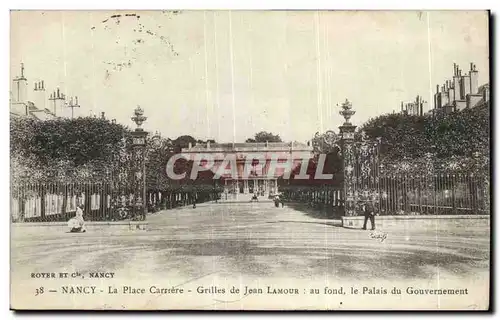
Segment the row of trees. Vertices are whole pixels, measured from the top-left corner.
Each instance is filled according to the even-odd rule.
[[[14,181],[34,182],[57,178],[63,180],[74,179],[81,180],[83,172],[87,179],[99,178],[116,171],[117,167],[125,165],[120,157],[123,152],[127,153],[131,144],[131,129],[123,125],[114,123],[105,119],[90,117],[81,117],[73,119],[60,118],[52,120],[43,121],[27,118],[12,118],[10,125],[11,176]],[[206,141],[198,140],[187,134],[174,139],[162,139],[164,143],[162,148],[155,148],[148,150],[148,176],[150,181],[156,181],[170,156],[191,144],[206,143]],[[215,140],[209,140],[212,144]]]
[[[131,141],[131,130],[125,126],[102,119],[89,117],[72,119],[58,119],[42,121],[26,118],[13,118],[10,125],[12,178],[52,177],[56,176],[69,177],[72,173],[83,171],[102,174],[102,170],[112,171],[120,164],[117,157]],[[387,114],[371,119],[357,129],[356,139],[360,139],[363,131],[366,138],[380,141],[380,156],[382,160],[397,161],[405,159],[415,159],[430,153],[441,159],[456,157],[467,157],[476,152],[489,155],[490,118],[489,113],[489,106],[485,105],[445,115],[434,116],[430,115],[417,116],[398,114]],[[163,139],[161,148],[152,149],[148,154],[147,170],[149,183],[157,186],[176,183],[169,182],[163,173],[166,163],[172,154],[178,153],[189,145],[208,142],[215,143],[214,140],[203,141],[188,135],[183,135],[173,140]],[[313,142],[315,157],[310,161],[308,171],[314,171],[320,154],[327,154],[324,173],[336,173],[341,164],[341,159],[338,153],[338,137],[333,131],[314,136]],[[282,142],[281,137],[270,132],[261,131],[245,141],[250,142]],[[181,164],[180,170],[185,170],[191,164]],[[188,183],[181,181],[176,184]]]
[[[382,115],[370,120],[360,127],[359,132],[364,131],[369,138],[374,139],[379,138],[381,145],[381,155],[384,159],[399,160],[406,158],[417,158],[427,153],[431,153],[438,158],[444,159],[452,157],[469,157],[475,152],[488,154],[490,147],[490,117],[488,104],[472,108],[467,108],[461,111],[448,114],[428,115],[419,116],[398,114],[392,114]]]
[[[106,119],[91,117],[82,117],[73,119],[60,118],[41,122],[31,118],[12,118],[10,124],[11,179],[15,182],[38,182],[57,179],[64,181],[76,181],[101,179],[118,171],[119,166],[129,165],[120,159],[123,152],[128,153],[131,142],[131,129],[123,125],[112,122]],[[191,181],[188,177],[180,181],[170,181],[165,174],[165,167],[170,157],[190,145],[194,146],[200,143],[215,143],[215,140],[201,140],[188,135],[181,135],[175,139],[159,138],[160,144],[155,146],[151,134],[148,138],[148,146],[146,167],[148,187],[154,189],[181,189],[187,186],[191,188],[204,188],[213,184],[213,172],[202,172],[197,181]],[[259,142],[274,142],[281,141],[280,137],[269,132],[258,132],[251,141]],[[191,162],[177,161],[175,172],[190,172]]]

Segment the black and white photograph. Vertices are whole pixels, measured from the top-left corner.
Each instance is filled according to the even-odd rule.
[[[10,10],[9,111],[10,177],[10,307],[14,310],[235,310],[239,311],[464,310],[490,310],[491,218],[490,12],[484,10],[117,10]]]

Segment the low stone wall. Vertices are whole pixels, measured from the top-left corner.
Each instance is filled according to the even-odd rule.
[[[93,230],[93,231],[98,230],[108,229],[119,230],[147,230],[148,225],[147,221],[120,221],[106,222],[96,221],[94,222],[90,221],[85,223],[86,228],[88,231]],[[67,222],[28,222],[26,223],[12,223],[11,226],[12,231],[24,229],[25,230],[29,230],[50,229],[56,231],[68,231]]]
[[[433,228],[437,226],[442,227],[450,227],[467,224],[473,226],[485,226],[489,227],[490,223],[490,215],[435,215],[437,216],[429,215],[399,215],[397,216],[375,216],[375,223],[377,228],[385,228],[396,227],[411,228],[416,226]],[[350,228],[363,228],[364,216],[359,216],[349,217],[343,216],[341,218],[343,227]],[[368,221],[367,228],[371,227],[370,221]]]

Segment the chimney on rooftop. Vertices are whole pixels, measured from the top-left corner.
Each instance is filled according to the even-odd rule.
[[[473,94],[477,94],[479,86],[478,85],[478,70],[477,72],[476,67],[471,61],[470,66],[469,76],[470,78],[470,93]]]
[[[64,94],[61,94],[60,90],[58,87],[50,96],[49,100],[51,100],[53,105],[52,106],[52,110],[55,115],[59,117],[63,117],[66,113],[66,108],[65,103],[66,103]]]
[[[28,95],[28,84],[27,80],[24,75],[24,65],[25,64],[21,63],[21,75],[12,79],[12,86],[13,92],[14,102],[26,103],[28,98],[27,93]]]
[[[37,108],[42,109],[42,110],[46,108],[46,101],[47,99],[45,90],[43,87],[43,81],[37,81],[36,83],[35,81],[35,86],[33,94],[33,101],[37,107]]]

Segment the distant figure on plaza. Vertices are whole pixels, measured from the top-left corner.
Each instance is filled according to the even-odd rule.
[[[363,203],[361,208],[364,215],[364,219],[363,230],[367,230],[367,225],[368,219],[370,220],[371,224],[371,230],[375,230],[375,206],[373,205],[373,201],[369,200],[368,200]]]
[[[275,207],[279,207],[280,203],[282,203],[282,200],[281,200],[279,195],[278,194],[276,195],[275,196],[273,200],[274,200]]]
[[[77,206],[76,211],[76,215],[68,221],[68,227],[70,228],[70,232],[76,233],[77,232],[86,232],[85,226],[85,222],[83,218],[83,207],[85,207],[81,204]]]
[[[257,201],[258,203],[258,199],[257,194],[254,194],[251,199],[252,203],[253,201]]]

